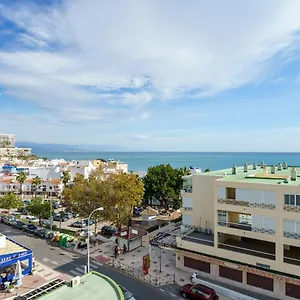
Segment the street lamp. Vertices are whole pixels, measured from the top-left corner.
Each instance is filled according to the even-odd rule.
[[[90,214],[88,218],[88,229],[87,246],[87,272],[90,272],[90,228],[89,230],[90,223],[90,219],[93,213],[97,211],[103,211],[104,209],[103,207],[99,207],[95,209],[90,213]]]

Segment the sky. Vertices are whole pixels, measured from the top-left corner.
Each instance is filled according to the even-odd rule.
[[[134,151],[245,151],[300,152],[300,146],[300,34],[300,1],[260,0],[245,1],[233,0],[222,1],[180,0],[167,1],[155,0],[83,0],[49,1],[0,0],[0,133],[15,133],[18,141],[45,143],[110,145]]]

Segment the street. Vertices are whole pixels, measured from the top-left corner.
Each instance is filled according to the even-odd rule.
[[[57,247],[52,247],[47,244],[45,240],[28,235],[21,231],[0,223],[0,232],[12,239],[33,250],[36,261],[40,262],[50,268],[73,277],[84,274],[84,267],[87,263],[86,257],[66,251]],[[110,267],[102,264],[95,261],[91,261],[91,270],[98,271],[110,277],[118,283],[132,292],[137,300],[141,299],[145,300],[160,299],[166,300],[175,299],[181,299],[178,287],[174,285],[159,288],[155,288],[134,278],[121,273]]]

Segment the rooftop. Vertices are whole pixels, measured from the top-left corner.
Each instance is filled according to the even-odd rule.
[[[6,237],[6,242],[5,246],[6,247],[0,248],[0,258],[1,256],[2,255],[7,255],[7,254],[23,252],[28,251],[28,249],[27,249],[7,238]]]
[[[272,166],[270,165],[265,166],[263,169],[259,163],[256,168],[257,169],[253,169],[253,165],[248,165],[248,171],[244,173],[244,166],[236,167],[236,174],[232,174],[232,168],[220,170],[213,171],[205,173],[199,173],[194,176],[218,176],[222,177],[217,180],[220,181],[244,182],[248,183],[271,184],[280,184],[296,186],[300,186],[300,166],[288,166],[287,170],[282,167],[280,171],[278,171],[278,165],[275,166],[275,174],[271,173]],[[297,180],[292,182],[291,177],[291,173],[293,168],[295,168],[297,172]]]
[[[80,283],[72,287],[68,285],[63,285],[44,295],[37,299],[46,300],[58,299],[69,300],[78,300],[87,299],[91,300],[95,299],[116,300],[124,300],[123,293],[119,287],[113,280],[106,276],[96,272],[92,272],[82,276],[81,277]]]

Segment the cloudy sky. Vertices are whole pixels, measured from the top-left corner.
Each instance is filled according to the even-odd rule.
[[[16,134],[17,140],[47,143],[117,145],[129,150],[196,151],[291,151],[296,152],[300,150],[300,43],[299,39],[300,19],[300,1],[261,0],[243,1],[236,0],[218,1],[105,0],[27,1],[0,0],[0,132]]]

